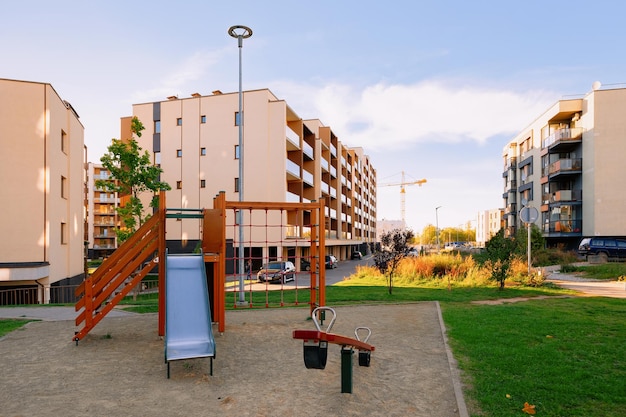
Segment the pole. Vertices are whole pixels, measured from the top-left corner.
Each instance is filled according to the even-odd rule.
[[[528,229],[528,247],[526,251],[527,253],[528,251],[528,276],[530,279],[530,265],[531,267],[530,261],[531,263],[530,256],[530,225],[533,223],[529,222],[525,225]]]
[[[440,251],[439,231],[438,220],[438,209],[442,207],[441,206],[437,206],[435,210],[436,210],[436,235],[437,249],[437,253],[441,252]]]
[[[237,25],[229,28],[228,32],[230,36],[238,39],[239,61],[239,68],[238,115],[238,133],[239,165],[239,175],[238,184],[239,202],[244,202],[244,160],[243,137],[243,102],[242,79],[242,55],[243,39],[252,36],[252,30],[245,26]],[[238,304],[245,304],[244,283],[246,273],[244,265],[244,237],[243,210],[240,208],[237,216],[239,236],[238,255],[239,291]]]

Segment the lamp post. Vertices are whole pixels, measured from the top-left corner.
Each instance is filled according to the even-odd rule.
[[[249,27],[241,25],[235,25],[228,28],[228,34],[232,37],[238,39],[239,59],[239,81],[238,104],[238,128],[239,170],[238,190],[239,194],[239,202],[244,202],[244,173],[243,129],[243,111],[242,71],[242,54],[243,40],[252,36],[252,31]],[[238,304],[245,304],[244,281],[246,272],[244,266],[244,246],[243,242],[244,238],[243,212],[240,208],[238,215],[239,237],[239,260],[238,264],[239,280],[239,297]]]
[[[436,235],[437,249],[437,253],[441,252],[440,251],[439,231],[438,220],[438,209],[442,207],[443,206],[439,206],[435,208],[436,214]]]

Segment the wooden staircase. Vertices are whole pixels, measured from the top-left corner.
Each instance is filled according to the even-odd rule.
[[[83,326],[75,335],[73,340],[77,343],[103,319],[125,296],[129,294],[154,267],[158,261],[158,257],[154,255],[159,253],[163,225],[159,215],[154,215],[110,256],[98,267],[94,273],[86,278],[75,291],[78,301],[74,307],[77,312],[81,311],[75,321],[77,327]]]

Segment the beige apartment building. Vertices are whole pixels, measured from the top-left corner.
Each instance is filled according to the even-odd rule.
[[[117,217],[116,209],[119,204],[119,199],[116,193],[97,187],[95,184],[97,180],[113,181],[110,177],[110,173],[102,165],[89,162],[87,166],[86,199],[86,238],[88,250],[88,259],[94,259],[105,258],[111,254],[117,247],[116,229],[119,224]]]
[[[376,241],[376,171],[362,148],[345,146],[331,129],[318,120],[303,120],[290,106],[267,89],[243,91],[243,167],[244,201],[271,202],[298,202],[325,201],[325,220],[326,252],[340,259],[347,259],[354,249],[367,250],[367,246]],[[215,195],[224,190],[228,201],[238,201],[239,155],[239,136],[238,93],[223,94],[216,90],[210,95],[193,94],[185,98],[171,97],[163,101],[133,105],[133,114],[147,127],[138,141],[142,149],[149,151],[164,172],[161,179],[173,188],[167,192],[167,208],[211,208]],[[270,213],[280,217],[267,219],[272,223],[287,224],[287,228],[260,229],[246,228],[245,240],[251,242],[274,242],[270,246],[258,244],[252,249],[254,257],[260,259],[292,259],[307,255],[307,247],[297,248],[297,238],[308,234],[301,219],[286,213]],[[199,227],[196,223],[167,219],[168,242],[176,238],[183,242],[199,238]],[[122,120],[122,139],[129,136],[129,117]],[[233,239],[234,229],[228,229],[226,239]],[[254,222],[267,221],[254,218]]]
[[[0,219],[0,304],[27,303],[55,301],[58,287],[75,283],[83,279],[84,267],[84,215],[84,165],[85,161],[84,130],[77,113],[68,102],[62,99],[50,84],[46,83],[0,79],[0,177],[2,184],[0,188],[0,199],[3,203],[3,214]]]
[[[626,195],[622,191],[622,184],[626,183],[626,172],[623,161],[626,154],[626,89],[621,86],[602,86],[596,81],[591,91],[582,96],[560,100],[538,117],[503,149],[504,173],[504,194],[506,231],[509,236],[524,224],[520,220],[520,209],[524,206],[536,208],[539,215],[535,224],[541,229],[549,246],[563,245],[570,248],[575,248],[583,236],[626,236]]]
[[[477,216],[476,237],[476,244],[480,247],[484,247],[487,241],[488,241],[502,229],[503,225],[503,218],[504,211],[501,209],[492,209],[490,210],[480,211]]]

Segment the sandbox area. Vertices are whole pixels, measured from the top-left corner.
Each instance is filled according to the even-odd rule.
[[[367,326],[373,331],[369,341],[377,349],[372,354],[370,367],[358,367],[358,357],[354,358],[352,394],[341,393],[340,345],[329,345],[327,366],[324,370],[305,369],[301,341],[292,339],[292,330],[315,328],[306,308],[228,311],[226,317],[226,333],[215,335],[217,350],[213,376],[209,376],[209,358],[171,362],[171,379],[167,380],[162,339],[157,334],[157,314],[105,318],[77,347],[71,340],[75,327],[73,321],[34,322],[0,340],[0,361],[3,371],[0,375],[0,416],[216,416],[407,416],[446,417],[464,415],[464,404],[459,391],[458,372],[450,358],[441,328],[438,303],[426,302],[413,304],[336,307],[337,317],[332,333],[354,336],[355,326]]]

